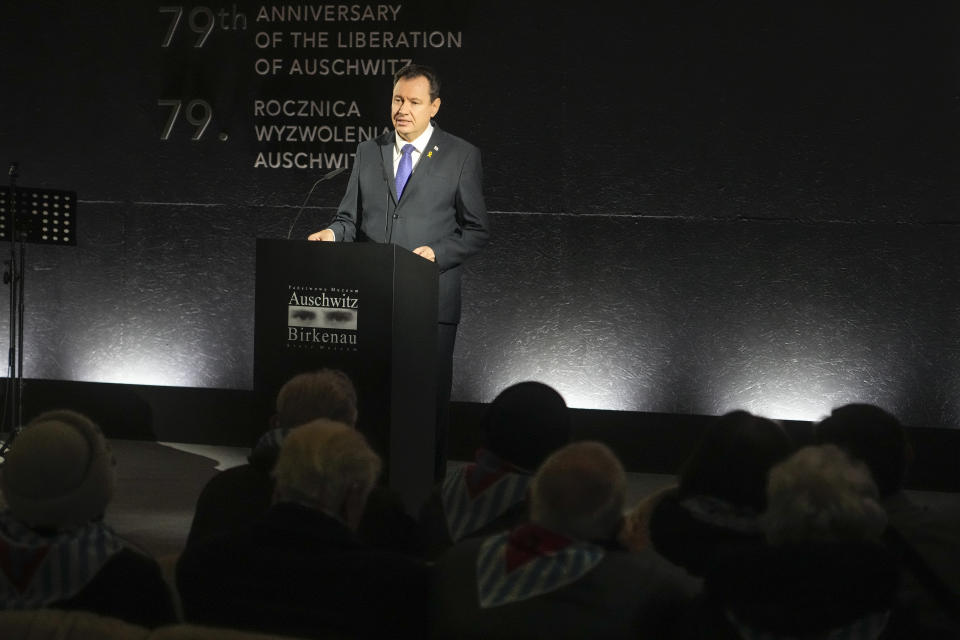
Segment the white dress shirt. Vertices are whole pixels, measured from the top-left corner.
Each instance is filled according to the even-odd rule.
[[[420,136],[411,142],[404,140],[395,132],[395,144],[393,156],[393,165],[394,177],[396,174],[400,159],[402,155],[402,147],[407,144],[413,144],[415,148],[411,155],[412,165],[413,171],[415,171],[421,156],[425,148],[428,143],[434,129],[433,125],[429,124],[428,126]]]

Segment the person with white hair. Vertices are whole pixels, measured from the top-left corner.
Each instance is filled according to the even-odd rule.
[[[869,469],[877,485],[880,500],[889,521],[883,538],[899,559],[902,581],[899,596],[900,619],[916,636],[919,628],[926,628],[927,637],[960,637],[960,512],[957,508],[929,505],[917,500],[904,489],[913,458],[913,450],[906,428],[895,415],[875,405],[860,403],[851,403],[836,408],[826,417],[814,426],[815,442],[835,444],[853,458],[862,461]]]
[[[760,520],[768,544],[729,550],[714,562],[704,579],[704,607],[688,620],[695,621],[688,637],[736,638],[853,638],[866,640],[882,637],[894,612],[899,581],[896,561],[880,540],[887,523],[870,471],[834,445],[806,446],[772,469],[767,484],[767,508]]]
[[[453,546],[438,561],[431,590],[432,637],[439,638],[615,638],[660,637],[687,601],[695,594],[699,583],[650,551],[629,553],[615,542],[621,524],[626,490],[625,472],[617,456],[606,446],[597,442],[578,442],[562,447],[543,461],[530,484],[530,520],[506,532],[483,538],[468,539]]]
[[[356,533],[369,495],[381,470],[381,461],[360,432],[343,423],[319,419],[293,429],[284,437],[272,475],[275,480],[273,506],[248,526],[200,541],[186,549],[177,564],[177,581],[187,621],[312,638],[341,634],[350,637],[419,637],[425,633],[427,570],[422,562],[397,553],[374,549],[361,542]]]
[[[247,463],[224,470],[212,477],[200,492],[186,543],[188,547],[209,538],[250,524],[270,507],[274,490],[274,481],[271,474],[284,439],[291,429],[316,419],[328,419],[354,427],[358,418],[358,402],[355,386],[347,374],[337,369],[323,368],[295,374],[281,387],[275,401],[275,412],[271,419],[271,428],[260,437],[252,449]],[[416,521],[407,514],[398,494],[385,486],[378,485],[371,492],[357,533],[362,540],[376,547],[420,556],[422,546]]]
[[[102,519],[113,495],[115,483],[115,461],[107,441],[97,425],[80,413],[58,409],[38,415],[22,430],[0,467],[0,485],[7,508],[0,513],[0,610],[52,608],[89,611],[151,628],[176,621],[173,597],[155,560],[115,533]]]

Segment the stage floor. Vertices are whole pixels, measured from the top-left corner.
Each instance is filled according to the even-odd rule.
[[[115,496],[107,512],[106,521],[120,534],[133,542],[155,557],[162,558],[178,554],[182,549],[188,533],[198,495],[207,481],[218,472],[245,462],[248,449],[243,447],[192,444],[120,439],[111,439],[110,443],[117,460],[117,484]],[[666,474],[632,473],[628,475],[628,505],[632,505],[650,493],[675,481],[675,476]],[[911,496],[938,509],[956,510],[960,514],[960,494],[928,491],[910,491]],[[451,468],[464,463],[459,461],[450,461]]]
[[[118,484],[116,494],[107,514],[107,520],[116,531],[158,557],[180,553],[188,533],[197,497],[205,483],[219,471],[245,462],[248,448],[236,447],[112,439],[111,443],[117,459]],[[663,474],[628,473],[628,505],[632,505],[650,493],[674,482],[676,476]],[[911,492],[916,499],[944,509],[960,510],[960,493]],[[464,463],[451,460],[450,465],[454,467]]]
[[[245,462],[248,448],[114,439],[110,441],[117,459],[118,482],[115,497],[107,513],[107,522],[118,532],[157,557],[180,553],[188,533],[197,497],[205,483],[219,471]],[[628,499],[631,504],[650,492],[673,481],[673,476],[666,475],[629,473]],[[451,460],[450,465],[454,467],[463,463]]]

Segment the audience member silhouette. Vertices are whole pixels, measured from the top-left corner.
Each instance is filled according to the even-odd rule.
[[[505,532],[484,538],[470,538],[454,545],[438,561],[431,590],[432,637],[445,638],[635,638],[643,632],[653,638],[697,589],[699,583],[651,552],[628,553],[614,541],[622,520],[626,480],[621,462],[604,444],[580,441],[566,446],[549,456],[536,473],[531,485],[529,521]]]
[[[513,385],[501,392],[493,401],[484,416],[482,448],[477,452],[475,461],[459,468],[437,486],[421,511],[420,521],[428,557],[434,558],[455,542],[469,536],[480,536],[506,529],[527,519],[527,493],[532,474],[551,452],[570,442],[571,424],[569,413],[563,398],[553,388],[538,382],[529,381]]]
[[[322,369],[293,376],[278,392],[275,415],[271,419],[272,427],[261,437],[253,448],[246,464],[224,470],[212,478],[202,490],[198,499],[186,546],[250,523],[270,506],[273,494],[273,482],[270,475],[285,435],[294,427],[319,418],[324,418],[355,426],[358,414],[357,394],[353,383],[345,373],[331,369]],[[371,492],[364,518],[359,527],[358,536],[376,546],[420,555],[422,549],[416,521],[407,515],[398,495],[384,487],[377,487]]]
[[[742,411],[734,411],[718,418],[706,431],[679,473],[679,486],[660,491],[641,503],[628,514],[621,540],[628,548],[641,549],[651,546],[655,551],[693,575],[701,576],[718,551],[729,545],[762,544],[763,536],[758,519],[766,505],[765,489],[769,469],[789,455],[793,449],[792,442],[781,426],[767,419]]]
[[[156,561],[116,534],[102,519],[113,494],[115,482],[115,459],[101,430],[88,418],[73,411],[57,410],[40,414],[23,429],[10,449],[0,471],[0,484],[8,508],[0,514],[0,610],[48,608],[89,611],[151,628],[176,621],[173,596]]]
[[[342,423],[320,419],[292,429],[283,440],[274,470],[274,504],[249,526],[201,541],[183,551],[177,566],[177,580],[187,621],[308,637],[424,637],[426,630],[427,569],[421,560],[364,545],[356,535],[366,501],[380,471],[381,460],[358,431]]]
[[[912,456],[906,430],[897,418],[879,407],[867,404],[850,404],[838,408],[813,428],[817,442],[835,444],[868,466],[878,488],[881,502],[890,521],[884,539],[900,561],[902,585],[900,592],[900,623],[915,629],[915,637],[920,637],[920,629],[930,637],[960,637],[960,513],[956,510],[936,510],[914,502],[903,489]]]
[[[870,639],[882,637],[895,604],[899,580],[895,560],[880,540],[887,521],[868,469],[834,445],[806,446],[770,471],[767,495],[767,509],[760,520],[767,544],[722,549],[706,571],[702,607],[697,614],[687,618],[689,637],[734,638],[833,638]]]

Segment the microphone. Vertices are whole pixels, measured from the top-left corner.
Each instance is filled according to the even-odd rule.
[[[386,200],[385,205],[384,218],[385,228],[384,235],[386,243],[391,243],[392,237],[393,225],[391,222],[391,217],[393,222],[400,217],[396,212],[397,205],[393,204],[393,215],[390,214],[390,206],[392,202],[389,186],[387,186]]]
[[[346,170],[348,167],[344,166],[333,170],[324,175],[314,182],[298,212],[289,228],[286,238],[288,241],[291,237],[292,231],[296,224],[312,194],[318,185],[335,177]]]
[[[389,184],[387,187],[385,217],[385,237],[386,243],[391,243],[395,221],[400,218],[399,214],[397,213],[398,203],[394,202],[389,191]],[[391,216],[390,212],[390,205],[393,204],[393,211]]]
[[[384,216],[384,238],[386,243],[391,243],[393,226],[391,223],[390,207],[392,199],[390,188],[390,178],[392,171],[388,172],[386,163],[381,159],[384,183],[384,187],[386,194]],[[395,220],[399,217],[396,213],[397,204],[394,202],[393,209],[392,219]]]

